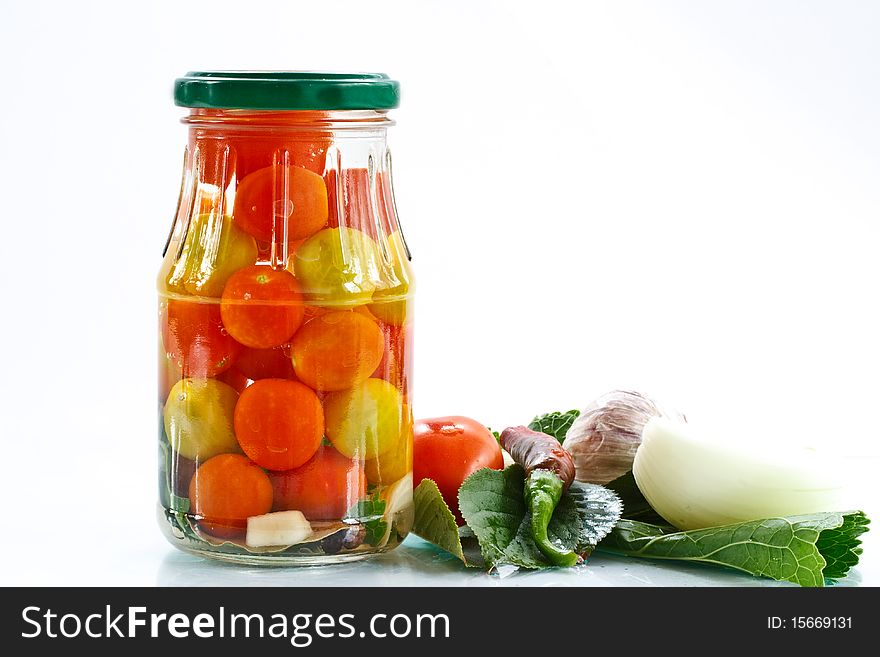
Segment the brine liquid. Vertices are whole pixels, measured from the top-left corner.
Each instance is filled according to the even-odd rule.
[[[227,560],[257,564],[314,563],[350,559],[394,548],[412,527],[411,299],[399,298],[347,307],[309,305],[307,300],[294,304],[239,299],[224,306],[221,299],[172,294],[159,297],[159,459],[160,523],[167,538],[180,549]],[[292,325],[297,328],[280,344],[263,349],[243,344],[275,330],[282,332]]]

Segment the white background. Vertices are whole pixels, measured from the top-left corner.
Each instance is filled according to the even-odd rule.
[[[185,581],[191,562],[180,562],[155,529],[155,276],[176,200],[185,133],[170,94],[174,77],[198,68],[380,70],[402,81],[403,99],[392,134],[398,203],[418,276],[415,415],[465,414],[493,426],[523,423],[539,412],[577,407],[614,386],[643,390],[738,439],[806,443],[846,455],[861,505],[876,510],[880,317],[877,312],[880,187],[880,5],[869,2],[334,2],[5,2],[0,26],[0,217],[0,307],[3,533],[0,564],[3,584],[146,584]],[[879,540],[864,558],[863,583],[877,583]],[[228,569],[206,574],[209,582],[221,581]]]

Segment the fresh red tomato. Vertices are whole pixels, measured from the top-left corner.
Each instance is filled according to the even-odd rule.
[[[413,434],[413,481],[416,486],[425,478],[432,479],[437,485],[445,501],[456,517],[459,524],[463,524],[458,505],[458,490],[465,479],[474,472],[485,467],[497,470],[503,469],[503,459],[500,445],[488,429],[474,420],[463,416],[446,416],[419,420],[414,423]]]
[[[308,462],[296,469],[283,472],[270,473],[274,491],[274,511],[299,510],[310,520],[338,520],[366,494],[366,480],[363,465],[360,461],[345,457],[332,447],[326,445],[321,447]]]
[[[166,352],[179,368],[183,377],[213,377],[229,369],[232,366],[242,346],[230,336],[223,326],[219,305],[214,303],[201,303],[169,299],[164,317],[163,330],[163,341]]]
[[[292,274],[285,270],[276,270],[268,265],[253,265],[239,270],[229,278],[223,291],[221,302],[221,316],[225,328],[236,340],[244,345],[258,349],[268,349],[285,343],[301,325],[304,313],[303,297],[298,283]]]

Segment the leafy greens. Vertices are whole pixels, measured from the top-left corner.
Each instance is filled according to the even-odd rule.
[[[623,504],[623,512],[620,518],[637,520],[647,523],[653,523],[659,525],[667,525],[667,521],[657,514],[644,497],[636,484],[634,474],[630,471],[605,485],[619,495]]]
[[[670,526],[657,525],[631,520],[621,520],[601,544],[602,549],[637,557],[691,561],[731,567],[751,574],[805,586],[824,586],[826,579],[842,578],[857,562],[862,551],[859,536],[867,530],[868,520],[862,511],[823,513],[760,520],[692,531],[679,531]]]
[[[471,565],[465,557],[455,517],[444,501],[435,481],[428,479],[423,479],[421,483],[414,489],[413,498],[415,509],[413,532],[424,539],[438,546],[457,557],[467,565]]]
[[[364,543],[375,546],[381,542],[385,535],[387,528],[387,523],[384,517],[386,502],[377,496],[372,496],[358,501],[345,515],[345,519],[355,519],[363,524],[365,531]]]
[[[415,512],[414,533],[449,552],[469,566],[484,566],[490,569],[503,564],[532,569],[553,567],[531,538],[530,528],[531,518],[523,498],[524,470],[518,464],[501,471],[483,469],[472,474],[459,489],[459,505],[467,526],[458,528],[434,481],[424,479],[414,491]],[[607,535],[619,517],[622,506],[616,495],[601,486],[575,483],[562,498],[551,519],[549,533],[552,540],[583,555],[590,553],[602,538]]]
[[[537,416],[528,424],[528,428],[537,431],[545,433],[557,439],[561,444],[564,440],[568,430],[580,414],[580,411],[574,409],[566,412],[554,412]]]
[[[513,465],[502,471],[483,469],[476,472],[466,479],[459,491],[459,504],[462,515],[479,542],[483,558],[490,569],[503,563],[531,569],[553,566],[538,548],[531,536],[530,530],[531,516],[523,499],[524,469],[518,465]],[[622,507],[616,495],[598,485],[575,483],[561,499],[553,514],[548,531],[551,540],[582,555],[588,554],[611,529],[619,517]]]

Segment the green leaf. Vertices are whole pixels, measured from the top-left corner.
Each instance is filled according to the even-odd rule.
[[[379,519],[364,523],[365,531],[364,543],[373,546],[377,546],[384,539],[388,526],[386,521],[382,519]]]
[[[662,517],[657,514],[644,497],[636,484],[632,471],[629,472],[608,483],[606,487],[617,493],[623,504],[623,512],[621,517],[625,519],[636,519],[643,522],[664,525],[668,524]]]
[[[526,540],[519,534],[526,512],[523,496],[524,470],[520,465],[513,465],[500,472],[489,469],[481,469],[469,476],[459,489],[459,506],[466,523],[478,539],[482,555],[490,569],[500,563],[507,563],[535,568],[549,566],[549,563],[528,535],[526,526]]]
[[[630,520],[621,520],[600,545],[602,549],[638,557],[691,561],[726,566],[755,575],[806,586],[824,586],[825,580],[843,577],[856,564],[861,553],[859,536],[867,530],[868,519],[862,511],[823,513],[760,520],[698,530],[680,532],[669,526],[661,526]]]
[[[568,430],[580,414],[579,410],[572,410],[565,412],[554,412],[537,416],[528,424],[528,428],[551,435],[561,443],[564,441],[566,434]]]
[[[160,422],[159,449],[159,461],[160,469],[159,474],[160,478],[159,493],[160,502],[163,507],[175,510],[180,510],[185,512],[189,510],[189,501],[187,497],[186,509],[182,508],[180,504],[175,502],[176,495],[173,493],[171,484],[172,460],[172,450],[165,437],[164,429]]]
[[[429,479],[423,479],[413,492],[415,511],[413,533],[454,555],[469,567],[485,567],[476,538],[467,526],[458,527],[454,516],[444,500],[435,482]]]
[[[363,524],[365,531],[364,543],[375,546],[383,540],[388,526],[384,516],[386,502],[377,495],[359,500],[345,515],[344,519],[354,519]]]
[[[483,469],[476,472],[466,479],[459,491],[459,505],[464,519],[477,538],[486,564],[491,568],[501,564],[508,564],[531,569],[553,566],[538,548],[531,536],[531,516],[523,497],[524,469],[515,464],[502,471]],[[559,502],[548,527],[548,535],[554,543],[581,554],[589,553],[614,525],[619,517],[621,505],[615,494],[600,486],[575,483]]]
[[[199,544],[203,544],[204,540],[193,527],[186,513],[178,511],[174,511],[166,508],[165,511],[166,518],[172,526],[176,528],[180,536],[193,543]]]
[[[862,553],[861,542],[857,537],[868,531],[869,518],[862,512],[843,514],[844,521],[841,526],[821,531],[816,546],[822,556],[826,560],[826,565],[822,572],[826,579],[838,579],[846,576],[850,569],[858,564],[859,557]]]
[[[415,510],[413,533],[447,551],[467,563],[464,555],[456,521],[454,516],[446,504],[435,482],[430,479],[424,479],[414,490],[413,495]]]
[[[171,510],[183,513],[188,513],[190,510],[190,499],[187,497],[183,497],[170,493],[169,506]]]
[[[360,521],[367,521],[382,517],[385,511],[386,502],[377,495],[359,500],[344,516],[345,519],[356,519]]]

